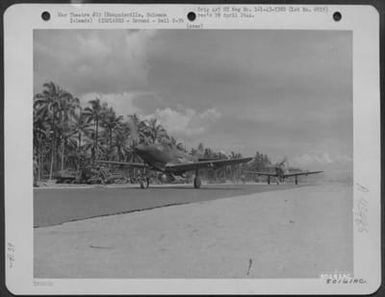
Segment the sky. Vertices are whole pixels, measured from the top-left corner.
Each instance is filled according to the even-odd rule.
[[[279,161],[286,156],[290,165],[308,169],[326,169],[338,172],[346,172],[352,169],[353,137],[352,94],[352,35],[350,31],[274,30],[34,30],[34,93],[41,91],[43,83],[53,81],[80,99],[83,105],[97,97],[114,107],[117,113],[124,115],[136,113],[145,118],[156,117],[178,141],[186,142],[187,148],[196,147],[200,142],[218,151],[229,153],[233,151],[241,152],[245,156],[253,156],[256,151],[268,154],[273,161]]]

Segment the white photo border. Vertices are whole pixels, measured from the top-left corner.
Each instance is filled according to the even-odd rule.
[[[381,234],[380,230],[381,192],[380,94],[379,57],[379,13],[373,6],[355,5],[217,5],[121,4],[14,4],[4,12],[4,83],[5,87],[4,106],[4,117],[5,220],[6,286],[14,294],[233,294],[369,294],[375,292],[381,284]],[[348,284],[327,282],[324,278],[314,279],[41,279],[35,280],[33,276],[33,228],[32,123],[33,69],[33,30],[38,29],[170,29],[207,30],[211,29],[330,30],[347,30],[353,32],[353,102],[354,200],[353,214],[354,222],[354,279],[360,280]],[[201,28],[188,28],[188,21],[179,24],[161,23],[99,24],[69,23],[68,19],[55,17],[58,11],[70,12],[121,11],[166,12],[170,17],[185,18],[189,11],[198,11],[199,7],[211,8],[220,6],[243,7],[266,7],[266,12],[261,13],[254,19],[208,18],[196,20]],[[312,12],[289,12],[288,7],[306,7]],[[47,9],[53,17],[48,23],[42,20],[41,13]],[[343,17],[338,23],[334,21],[332,15],[335,11],[340,11]],[[366,215],[367,223],[363,230],[360,221],[362,215]],[[325,12],[317,12],[316,6],[326,8]],[[279,7],[287,7],[286,12],[277,12]],[[360,207],[365,203],[365,208]]]

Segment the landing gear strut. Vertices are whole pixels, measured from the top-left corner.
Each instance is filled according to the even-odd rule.
[[[298,176],[295,176],[295,184],[298,185]]]
[[[267,182],[270,186],[270,176],[268,176],[267,178]]]
[[[201,180],[198,174],[198,170],[197,169],[195,173],[194,184],[194,188],[196,188],[196,189],[201,187]]]

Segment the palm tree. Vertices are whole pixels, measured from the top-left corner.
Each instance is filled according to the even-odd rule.
[[[71,125],[72,124],[68,121],[64,121],[59,124],[58,125],[59,138],[61,142],[61,156],[60,161],[61,159],[61,164],[60,168],[62,172],[63,171],[65,162],[65,150],[68,144],[68,140],[76,133]]]
[[[102,123],[106,133],[106,137],[108,140],[108,147],[107,152],[108,158],[107,156],[107,160],[112,152],[113,146],[112,140],[113,142],[113,134],[114,130],[118,128],[122,123],[123,116],[117,116],[115,112],[112,107],[109,107],[105,112]]]
[[[102,102],[97,98],[88,102],[88,106],[83,110],[80,106],[79,100],[52,82],[43,85],[43,91],[34,96],[33,122],[33,134],[34,156],[36,162],[38,180],[43,172],[49,172],[49,180],[59,168],[59,163],[62,170],[66,167],[79,169],[81,160],[90,159],[94,161],[105,153],[108,159],[122,161],[141,162],[140,157],[135,154],[135,147],[140,143],[166,143],[177,149],[187,152],[186,147],[183,142],[179,142],[173,137],[168,135],[167,131],[155,118],[148,120],[141,120],[136,114],[128,115],[128,121],[124,120],[122,116],[118,115],[113,108]],[[196,148],[192,148],[190,154],[200,158],[226,158],[223,152],[215,152],[210,147],[205,148],[202,143]],[[226,176],[226,171],[230,169],[233,179],[240,175],[241,168],[246,168],[245,164],[241,166],[229,166],[225,172],[221,170],[216,171],[210,170],[202,175],[211,179],[222,178]],[[265,166],[271,162],[266,155],[257,153],[254,163],[246,166],[250,168]],[[232,152],[230,158],[241,158],[240,153]]]
[[[178,149],[184,152],[187,152],[186,145],[182,142],[178,142],[176,146],[177,148]]]
[[[168,138],[166,142],[168,144],[172,147],[177,147],[177,143],[178,144],[176,139],[172,136]]]
[[[65,169],[64,168],[65,160],[65,149],[68,143],[68,139],[74,134],[75,134],[74,130],[72,126],[73,124],[73,120],[76,114],[76,110],[80,108],[79,99],[70,95],[63,99],[59,107],[58,113],[59,117],[58,125],[59,137],[61,140],[61,145],[62,149],[61,154],[61,170]]]
[[[88,129],[90,125],[87,121],[86,117],[81,108],[79,113],[74,115],[72,125],[74,132],[75,137],[76,135],[77,144],[77,148],[80,149],[82,145],[82,136],[85,134],[89,134],[90,132]]]
[[[166,131],[164,127],[160,124],[158,124],[157,119],[153,118],[148,121],[148,132],[147,130],[148,135],[151,140],[152,143],[161,142],[163,138],[168,138],[167,132]]]
[[[148,127],[145,121],[140,120],[140,119],[137,114],[134,113],[133,115],[128,115],[128,120],[127,124],[128,124],[131,136],[132,143],[135,147],[138,143],[147,143],[147,137],[149,128]]]
[[[44,165],[44,158],[46,149],[46,145],[49,141],[50,135],[50,128],[48,124],[48,120],[46,117],[47,114],[44,111],[44,109],[39,109],[34,108],[33,113],[33,136],[34,156],[37,163],[37,174],[36,179],[40,182],[42,169]]]
[[[89,101],[90,107],[86,107],[83,112],[89,124],[92,120],[93,121],[95,130],[94,137],[94,141],[92,149],[92,154],[91,158],[93,162],[99,155],[98,137],[99,131],[99,125],[103,118],[105,113],[105,111],[101,103],[99,98],[95,98],[97,99],[91,100]]]
[[[43,84],[43,91],[35,96],[34,101],[34,108],[39,112],[45,116],[50,123],[50,128],[52,132],[51,151],[51,158],[49,175],[49,179],[51,180],[55,166],[54,163],[56,155],[57,150],[58,136],[58,123],[60,119],[59,113],[62,113],[61,106],[73,96],[62,89],[53,82]]]
[[[115,132],[113,136],[113,140],[112,145],[114,156],[118,161],[130,161],[129,159],[133,152],[131,145],[130,131],[129,127],[127,123],[121,123],[120,125],[116,127]]]

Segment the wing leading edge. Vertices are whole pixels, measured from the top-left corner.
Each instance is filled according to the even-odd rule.
[[[256,174],[254,175],[263,176],[277,177],[278,175],[276,173],[268,172],[263,172],[251,171],[247,171],[247,173]]]
[[[302,171],[304,172],[293,173],[285,174],[284,177],[299,176],[305,175],[306,176],[312,174],[316,174],[324,172],[322,171],[314,171],[310,172]]]
[[[203,168],[214,168],[214,169],[225,166],[239,164],[248,162],[253,159],[251,158],[241,158],[237,159],[232,159],[216,160],[200,161],[192,163],[188,163],[169,165],[166,166],[166,171],[175,172],[182,172],[191,171]]]

